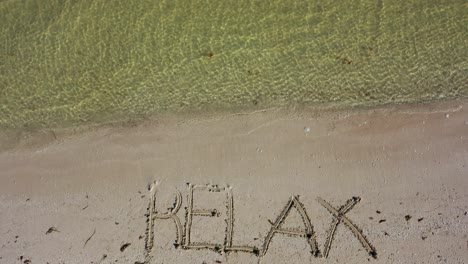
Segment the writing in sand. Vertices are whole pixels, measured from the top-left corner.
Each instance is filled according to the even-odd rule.
[[[327,231],[327,237],[323,246],[319,247],[317,243],[315,231],[304,206],[301,202],[299,196],[293,196],[287,201],[274,221],[269,221],[270,225],[269,230],[265,230],[266,235],[264,238],[262,247],[257,247],[246,245],[236,245],[233,243],[234,223],[234,201],[231,187],[220,187],[217,185],[195,185],[187,183],[187,204],[185,210],[185,222],[183,226],[177,214],[181,208],[182,202],[182,194],[178,191],[175,192],[175,202],[173,207],[163,212],[157,210],[156,205],[156,185],[149,186],[150,198],[147,215],[147,228],[145,246],[145,252],[147,261],[151,259],[151,252],[155,243],[154,232],[157,227],[155,221],[173,221],[175,226],[176,234],[176,239],[174,245],[176,249],[187,250],[195,249],[202,250],[212,250],[221,253],[240,252],[244,252],[262,257],[268,254],[269,245],[276,235],[285,235],[293,237],[300,237],[306,240],[310,247],[310,252],[313,256],[325,258],[329,256],[330,250],[333,242],[336,229],[340,224],[344,224],[347,228],[357,239],[368,254],[374,258],[378,258],[376,250],[368,240],[361,229],[354,224],[346,215],[360,201],[360,197],[353,197],[337,208],[318,196],[315,200],[328,211],[334,217]],[[225,218],[226,225],[223,244],[200,242],[195,241],[191,235],[193,232],[192,223],[193,217],[220,217],[220,213],[215,209],[194,209],[194,192],[215,192],[219,193],[223,192],[227,195],[225,197],[227,212]],[[285,221],[293,210],[299,214],[303,223],[303,227],[299,228],[288,228],[282,227]]]

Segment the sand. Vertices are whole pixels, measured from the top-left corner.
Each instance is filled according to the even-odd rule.
[[[0,159],[0,263],[261,263],[465,263],[468,258],[468,168],[468,100],[364,109],[269,109],[247,113],[223,113],[194,116],[169,116],[131,125],[105,125],[81,130],[41,131],[29,136],[24,133],[2,137]]]

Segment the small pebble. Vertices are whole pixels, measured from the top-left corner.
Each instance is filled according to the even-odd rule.
[[[451,116],[447,113],[446,112],[445,116],[447,119]]]
[[[304,127],[304,131],[305,133],[309,133],[310,132],[310,128],[308,127]]]

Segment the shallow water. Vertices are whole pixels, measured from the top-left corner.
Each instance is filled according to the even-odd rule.
[[[375,105],[391,103],[415,102],[468,97],[468,63],[467,59],[468,19],[466,1],[457,0],[439,1],[406,0],[390,1],[376,0],[298,1],[231,0],[227,1],[179,0],[105,1],[69,0],[39,1],[2,0],[0,4],[0,127],[54,127],[149,115],[154,113],[214,109],[324,104],[349,105]]]

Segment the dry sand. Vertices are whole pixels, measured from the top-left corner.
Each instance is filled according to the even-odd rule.
[[[305,109],[298,111],[275,109],[242,114],[222,114],[199,117],[168,117],[132,126],[107,125],[77,133],[58,131],[42,131],[31,137],[20,134],[16,143],[4,134],[1,143],[4,149],[0,153],[0,263],[131,263],[447,263],[465,263],[468,259],[468,100],[408,106],[392,106],[376,109],[335,110]]]

